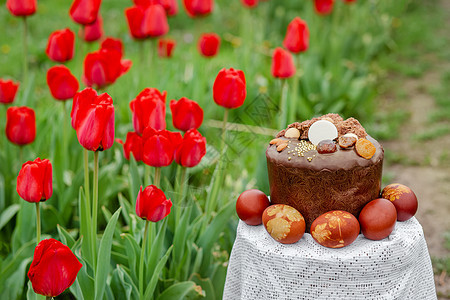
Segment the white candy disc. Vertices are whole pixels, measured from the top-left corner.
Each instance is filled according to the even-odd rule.
[[[332,140],[338,137],[338,132],[336,127],[332,122],[325,120],[319,120],[312,124],[308,131],[308,137],[309,139],[312,144],[317,145],[320,141],[330,139],[328,140]]]

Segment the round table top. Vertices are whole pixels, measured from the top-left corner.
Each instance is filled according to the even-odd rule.
[[[327,248],[319,245],[307,232],[298,243],[287,245],[279,243],[272,239],[263,226],[250,226],[240,221],[235,242],[230,259],[224,293],[224,299],[436,299],[432,266],[422,228],[416,218],[403,222],[397,222],[394,230],[389,237],[379,241],[367,240],[361,233],[351,245],[338,249]]]

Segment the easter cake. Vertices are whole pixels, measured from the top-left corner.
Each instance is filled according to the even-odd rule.
[[[297,209],[305,219],[307,232],[315,219],[324,213],[334,210],[341,210],[349,212],[357,218],[365,205],[372,200],[379,197],[381,186],[382,167],[384,154],[382,146],[374,139],[368,135],[358,120],[351,118],[345,120],[337,114],[328,114],[323,116],[302,122],[290,124],[287,129],[281,131],[271,140],[266,152],[270,189],[271,203],[276,204],[287,204]]]

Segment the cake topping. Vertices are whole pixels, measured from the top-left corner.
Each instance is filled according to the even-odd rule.
[[[318,143],[317,148],[317,152],[320,154],[333,153],[337,151],[337,147],[335,142],[331,140],[327,139],[329,140],[323,140]]]
[[[313,123],[309,129],[308,132],[308,138],[313,145],[317,145],[320,141],[325,140],[332,140],[338,137],[338,132],[336,127],[333,123],[328,120],[319,120]]]
[[[345,149],[351,147],[355,144],[358,139],[356,135],[351,133],[350,133],[339,137],[339,141],[338,139],[339,145],[340,147]]]
[[[300,131],[298,129],[294,128],[289,128],[289,130],[288,128],[284,134],[285,137],[288,138],[293,138],[298,139],[300,136]]]
[[[331,122],[336,126],[339,137],[348,133],[352,133],[356,134],[358,138],[364,138],[368,135],[362,126],[359,121],[353,118],[349,118],[345,120],[337,114],[328,114],[323,116],[304,121],[300,123],[298,122],[290,124],[287,128],[295,128],[299,130],[300,134],[300,139],[308,139],[308,131],[312,124],[320,120],[327,120]],[[278,138],[284,136],[287,129],[280,131],[277,135]]]
[[[357,154],[366,159],[370,159],[375,153],[376,151],[376,147],[368,140],[364,138],[359,138],[355,145],[355,146]]]

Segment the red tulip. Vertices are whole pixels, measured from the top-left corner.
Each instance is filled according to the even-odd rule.
[[[218,74],[215,80],[213,87],[213,96],[215,103],[221,106],[228,108],[238,108],[243,104],[246,97],[246,83],[245,76],[243,71],[231,68],[227,69],[223,68]]]
[[[169,29],[169,26],[167,21],[167,17],[163,7],[158,4],[152,4],[148,6],[137,6],[125,9],[125,11],[131,36],[137,39],[144,39],[150,37],[156,37],[161,36],[167,33]]]
[[[130,159],[130,153],[132,153],[136,161],[142,161],[143,145],[143,141],[142,137],[135,132],[128,132],[127,134],[125,143],[124,144],[122,140],[117,140],[119,143],[123,145],[123,149],[125,158],[128,160]]]
[[[6,0],[6,5],[11,14],[15,16],[22,17],[32,15],[36,12],[37,4],[37,0]]]
[[[0,103],[7,104],[11,103],[14,101],[19,85],[18,81],[16,83],[11,80],[0,79]]]
[[[81,37],[84,41],[89,42],[93,42],[98,40],[102,38],[103,34],[103,20],[99,13],[97,18],[92,24],[86,25],[81,30]]]
[[[82,265],[71,251],[69,247],[52,238],[43,240],[39,243],[35,249],[32,263],[28,272],[28,277],[32,284],[33,290],[37,293],[49,297],[55,297],[59,295],[73,284]]]
[[[115,50],[121,53],[122,57],[124,53],[124,49],[122,41],[119,39],[108,37],[102,42],[100,48],[102,49],[106,49]]]
[[[176,150],[175,155],[175,159],[178,164],[184,167],[193,167],[199,164],[201,160],[206,153],[206,139],[195,129],[189,129],[184,135],[183,140]]]
[[[271,68],[272,76],[279,78],[288,78],[294,75],[296,71],[295,65],[293,59],[292,54],[286,50],[279,47],[274,50],[272,60],[272,64]]]
[[[130,102],[130,108],[132,112],[133,125],[136,132],[140,135],[142,135],[146,127],[150,127],[156,130],[162,130],[166,128],[165,113],[166,115],[166,107],[165,105],[167,92],[165,90],[162,94],[157,88],[146,88],[140,92],[136,98]]]
[[[245,7],[252,8],[257,6],[259,1],[260,0],[241,0],[241,2]]]
[[[168,25],[166,13],[162,5],[158,4],[152,4],[146,8],[145,12],[146,34],[151,37],[158,37],[166,34],[169,30],[169,25]]]
[[[171,200],[166,198],[164,192],[153,185],[148,185],[143,191],[141,186],[136,202],[136,214],[141,218],[148,221],[157,222],[165,218],[170,212],[172,205]]]
[[[52,185],[52,165],[48,159],[41,160],[39,157],[33,161],[28,161],[22,165],[22,167],[17,178],[17,191],[20,197],[26,201],[31,202],[47,201],[52,195],[53,190]]]
[[[114,108],[112,99],[106,92],[98,96],[96,91],[91,88],[87,88],[77,93],[74,97],[71,115],[72,121],[72,126],[76,131],[78,139],[81,145],[88,150],[95,151],[102,151],[110,148],[114,141]]]
[[[288,25],[286,34],[285,38],[283,42],[283,46],[291,52],[296,53],[303,52],[307,50],[309,46],[309,30],[306,22],[299,17],[295,17]]]
[[[198,103],[187,98],[183,97],[179,101],[171,100],[170,103],[170,108],[172,112],[172,119],[174,127],[180,130],[185,131],[195,128],[196,129],[200,127],[203,121],[203,110],[198,104]]]
[[[334,0],[314,0],[315,9],[318,14],[325,15],[330,14],[333,8]]]
[[[58,30],[51,33],[48,40],[46,51],[47,56],[52,60],[58,62],[64,62],[68,61],[72,59],[74,54],[74,49],[75,35],[70,29],[66,28],[67,29]]]
[[[135,5],[135,6],[139,6],[146,7],[152,4],[158,4],[162,5],[166,12],[168,16],[173,16],[177,14],[178,12],[178,5],[177,0],[132,0]]]
[[[130,60],[122,60],[122,54],[118,51],[110,49],[100,49],[100,50],[87,54],[87,55],[84,61],[84,67],[83,80],[87,86],[94,86],[98,88],[102,88],[113,83],[122,75],[128,71],[132,64]]]
[[[184,6],[187,14],[191,17],[198,17],[207,15],[212,12],[214,5],[214,0],[183,0]]]
[[[74,22],[83,25],[87,25],[91,24],[95,22],[97,18],[101,3],[101,0],[74,0],[70,9],[70,15]]]
[[[220,41],[220,36],[219,36],[215,33],[205,33],[203,34],[202,34],[199,40],[198,47],[199,51],[203,56],[208,57],[212,57],[216,55],[219,49],[221,40]]]
[[[148,126],[144,131],[143,136],[143,145],[144,145],[142,158],[144,163],[150,166],[156,167],[160,167],[167,166],[171,164],[174,158],[174,153],[177,148],[182,140],[182,135],[178,132],[171,132],[166,130],[162,130],[158,131]]]
[[[144,21],[145,9],[144,7],[139,6],[135,6],[126,9],[125,12],[130,33],[131,36],[136,39],[144,39],[148,37],[146,31],[146,25]]]
[[[33,142],[35,138],[36,134],[36,128],[35,113],[33,109],[24,106],[22,107],[12,107],[8,108],[7,112],[6,133],[8,140],[13,143],[19,145],[25,145]]]
[[[161,57],[165,57],[170,58],[172,55],[174,48],[176,45],[176,41],[172,39],[159,39],[158,44],[158,55]]]
[[[47,72],[47,83],[49,87],[51,93],[54,98],[58,100],[65,100],[73,98],[79,88],[79,84],[76,78],[70,71],[67,67],[62,65],[51,67]]]

